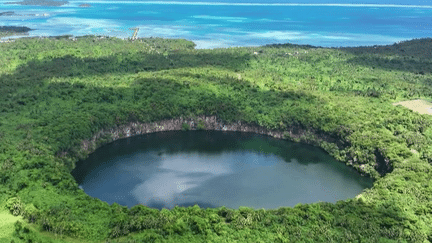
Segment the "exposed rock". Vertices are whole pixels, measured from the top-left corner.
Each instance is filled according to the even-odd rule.
[[[91,7],[91,5],[87,4],[83,4],[79,5],[79,7]]]
[[[393,170],[393,168],[388,158],[384,157],[383,153],[377,149],[374,152],[374,153],[376,157],[376,161],[375,168],[380,175],[383,176],[388,173],[391,173]]]
[[[188,118],[190,119],[180,118],[167,120],[151,123],[132,123],[107,130],[103,130],[98,133],[90,140],[83,141],[81,148],[85,154],[92,153],[96,148],[97,141],[108,134],[112,134],[109,143],[118,139],[135,135],[164,131],[178,131],[182,129],[182,124],[185,123],[189,124],[191,130],[196,130],[198,122],[202,120],[207,130],[232,131],[236,131],[251,132],[273,136],[277,138],[282,138],[283,131],[271,131],[263,127],[250,125],[239,122],[232,124],[227,124],[214,116],[201,116],[196,119]]]
[[[229,124],[214,116],[199,116],[195,118],[180,118],[165,120],[149,123],[134,122],[109,129],[104,129],[95,134],[91,139],[82,141],[80,149],[77,156],[82,159],[86,158],[90,154],[103,145],[119,139],[149,133],[165,131],[177,131],[182,130],[182,124],[186,123],[190,126],[190,130],[197,130],[199,122],[204,123],[205,130],[230,131],[250,132],[267,135],[280,139],[287,139],[298,142],[319,146],[325,143],[336,148],[343,149],[349,146],[349,143],[344,142],[337,138],[311,128],[305,129],[299,125],[295,125],[288,127],[284,131],[280,130],[271,130],[261,126],[238,121],[233,123]],[[350,164],[348,160],[347,166],[357,164],[355,158],[353,164],[353,159],[347,156],[346,159],[352,159]],[[361,168],[356,169],[363,175],[369,175]]]

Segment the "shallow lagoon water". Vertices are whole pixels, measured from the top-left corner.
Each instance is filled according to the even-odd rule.
[[[156,37],[169,38],[183,38],[194,42],[197,49],[208,49],[241,46],[258,46],[277,43],[305,44],[326,47],[338,47],[372,45],[384,45],[415,38],[431,37],[432,7],[424,3],[416,5],[399,5],[395,2],[384,4],[384,1],[376,1],[376,4],[354,4],[337,2],[332,4],[314,1],[307,4],[287,3],[283,1],[252,1],[246,0],[221,3],[217,1],[131,1],[97,0],[80,1],[70,0],[68,4],[57,7],[5,4],[13,0],[0,0],[0,12],[13,11],[18,16],[0,16],[0,25],[11,26],[25,26],[34,30],[29,32],[29,36],[84,35],[102,35],[129,38],[134,34],[133,28],[139,27],[138,38]],[[78,7],[82,4],[91,4],[89,8]],[[0,38],[1,39],[17,38],[21,36]],[[25,14],[36,14],[31,17]]]
[[[78,162],[76,167],[72,172],[78,183],[88,195],[98,198],[111,204],[115,202],[128,207],[140,204],[159,209],[166,208],[171,209],[175,206],[186,207],[198,204],[201,208],[225,206],[229,208],[237,209],[241,206],[270,209],[288,206],[294,206],[299,203],[334,202],[354,197],[373,184],[372,179],[360,176],[355,170],[335,160],[322,149],[308,145],[301,144],[252,133],[212,131],[172,131],[148,134],[119,140],[99,148],[85,160]]]

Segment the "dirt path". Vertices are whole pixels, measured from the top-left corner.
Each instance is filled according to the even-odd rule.
[[[394,103],[392,104],[395,105],[399,105],[399,104],[412,110],[415,111],[419,112],[421,114],[427,114],[432,115],[432,103],[425,100],[417,99],[418,100],[405,101]]]

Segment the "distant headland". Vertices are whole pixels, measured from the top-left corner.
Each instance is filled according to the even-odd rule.
[[[22,27],[16,26],[0,26],[0,37],[3,37],[17,35],[26,35],[30,34],[28,32],[35,29],[33,29],[23,26]]]
[[[11,16],[15,15],[13,11],[9,11],[5,12],[0,12],[0,16]]]
[[[12,11],[9,11],[5,12],[0,12],[0,16],[44,16],[46,17],[50,15],[48,13],[38,14],[16,14],[16,13]]]
[[[11,4],[28,5],[46,6],[61,6],[69,3],[67,2],[69,1],[63,1],[45,0],[24,0],[20,2],[7,2],[4,4]]]

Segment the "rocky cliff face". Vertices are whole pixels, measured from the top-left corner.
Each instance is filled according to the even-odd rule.
[[[199,128],[198,124],[201,124],[203,129],[207,130],[251,132],[269,135],[278,138],[282,138],[284,132],[280,131],[271,131],[265,128],[259,126],[237,122],[232,124],[228,124],[219,119],[215,116],[199,116],[196,118],[181,118],[160,121],[151,123],[141,123],[137,122],[124,125],[106,130],[102,130],[95,134],[92,139],[83,141],[81,147],[81,151],[85,156],[95,150],[102,145],[99,141],[104,140],[104,143],[115,141],[115,140],[141,134],[165,131],[178,131],[184,129],[183,124],[188,124],[188,130],[198,130]]]
[[[342,149],[350,145],[331,136],[310,128],[306,130],[300,126],[292,126],[283,131],[281,130],[270,130],[261,126],[238,121],[230,124],[221,120],[215,116],[198,116],[195,118],[185,118],[181,117],[176,119],[162,120],[157,122],[147,123],[134,122],[109,129],[104,129],[95,134],[91,139],[82,141],[78,157],[82,159],[86,158],[90,154],[103,145],[119,139],[149,133],[165,131],[194,130],[202,129],[206,130],[229,131],[251,132],[259,134],[263,134],[280,139],[288,139],[296,142],[300,142],[322,147],[327,151],[334,149]],[[352,165],[363,175],[369,175],[362,169],[365,167]]]

